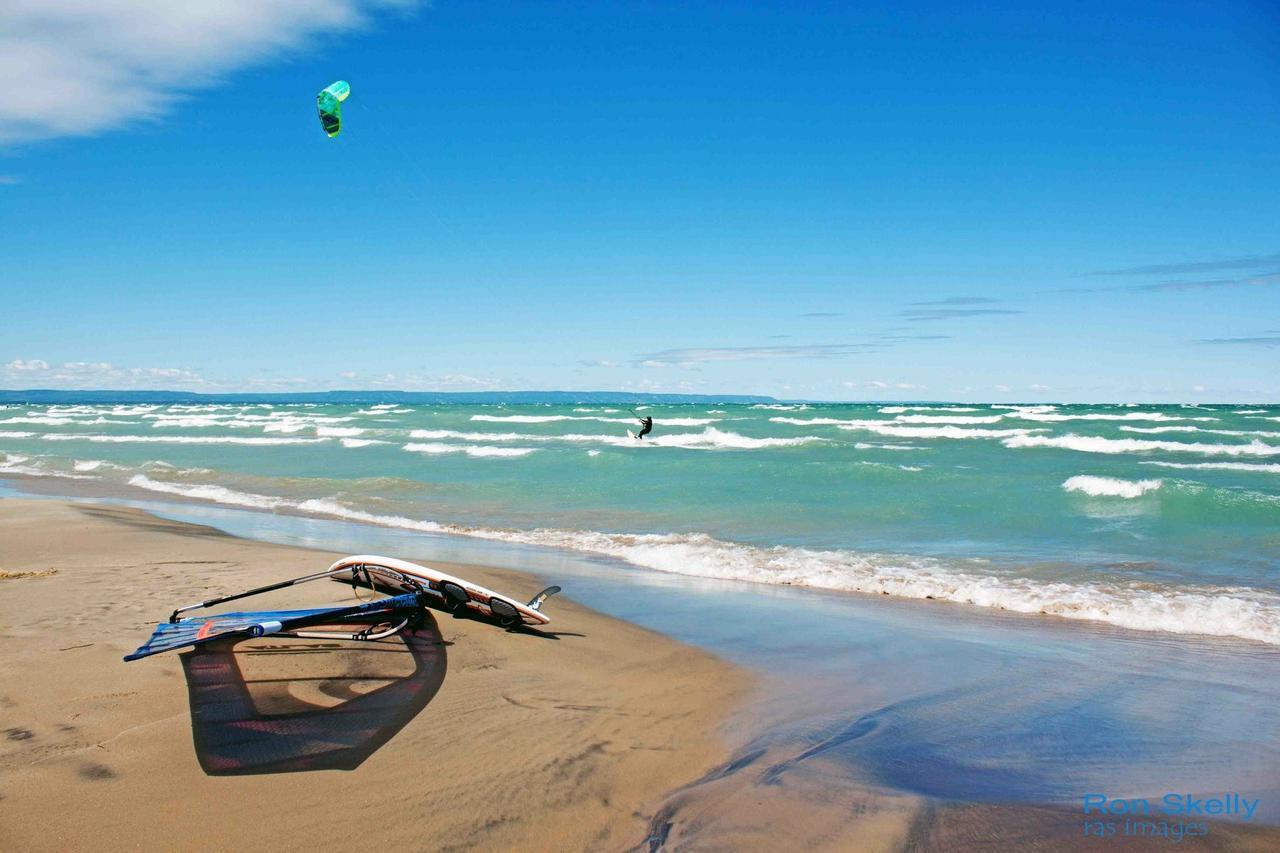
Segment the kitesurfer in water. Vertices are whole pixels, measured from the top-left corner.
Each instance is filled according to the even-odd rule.
[[[637,439],[643,439],[646,435],[650,433],[653,427],[653,418],[646,416],[644,417],[638,417],[642,427],[636,436]]]

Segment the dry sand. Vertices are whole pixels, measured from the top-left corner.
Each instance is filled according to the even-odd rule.
[[[728,756],[720,724],[751,687],[747,674],[715,657],[577,605],[568,593],[549,602],[552,637],[505,633],[488,625],[442,616],[414,637],[367,644],[263,638],[184,658],[172,653],[126,664],[121,661],[174,606],[321,569],[338,555],[247,541],[207,528],[163,520],[134,509],[38,500],[0,502],[0,850],[392,849],[519,848],[536,850],[625,849],[642,845],[667,793],[702,776]],[[351,602],[351,589],[327,580],[250,600],[247,609]],[[449,570],[520,597],[542,587],[540,578],[500,570],[445,566]]]

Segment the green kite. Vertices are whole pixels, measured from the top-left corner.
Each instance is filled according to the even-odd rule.
[[[318,93],[317,98],[317,108],[322,127],[330,138],[336,137],[341,129],[341,103],[346,100],[350,93],[350,87],[347,82],[340,80],[333,83]]]

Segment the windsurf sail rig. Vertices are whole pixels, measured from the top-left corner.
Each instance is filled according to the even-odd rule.
[[[158,625],[150,639],[131,654],[124,657],[126,661],[228,638],[253,638],[277,633],[296,637],[313,636],[332,637],[359,640],[386,637],[404,628],[424,606],[419,592],[348,606],[299,610],[239,612],[184,619]],[[298,629],[323,625],[342,625],[360,622],[375,628],[386,623],[388,628],[382,631],[360,631],[348,634],[331,631],[303,633]]]
[[[442,610],[456,617],[478,619],[511,630],[550,622],[540,608],[545,599],[561,590],[558,586],[547,587],[526,605],[435,569],[391,558],[362,555],[340,559],[326,570],[173,609],[167,622],[159,624],[148,641],[123,659],[129,661],[164,652],[194,647],[217,640],[245,639],[270,635],[304,638],[375,640],[394,635],[408,626],[422,626],[427,608]],[[203,616],[183,616],[194,611],[324,578],[350,584],[358,596],[361,588],[388,593],[389,597],[365,601],[353,605],[297,610],[244,611]],[[307,631],[325,625],[325,631]]]

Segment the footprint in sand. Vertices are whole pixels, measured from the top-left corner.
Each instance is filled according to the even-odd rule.
[[[5,730],[5,734],[9,740],[18,741],[22,741],[31,739],[35,737],[34,733],[28,729],[16,727]]]
[[[117,774],[107,766],[94,763],[87,763],[78,768],[78,774],[81,778],[92,781],[104,781],[116,778]]]

